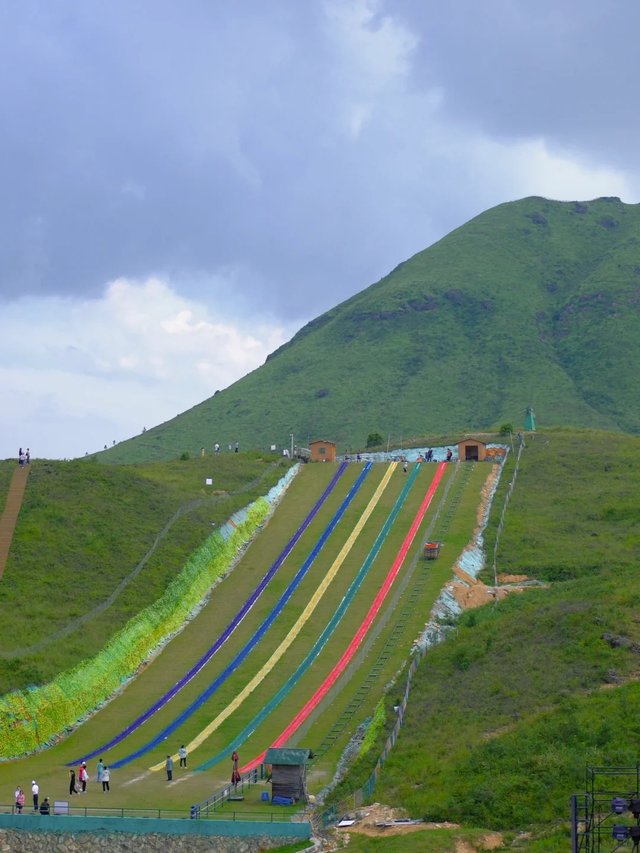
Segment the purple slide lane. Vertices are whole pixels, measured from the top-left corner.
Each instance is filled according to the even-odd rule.
[[[142,714],[113,738],[90,752],[66,763],[66,766],[73,766],[82,761],[87,761],[110,749],[121,742],[171,700],[185,685],[189,683],[224,644],[245,617],[276,573],[335,487],[349,463],[343,462],[316,503],[267,572],[256,588],[214,643],[183,677],[177,683]]]

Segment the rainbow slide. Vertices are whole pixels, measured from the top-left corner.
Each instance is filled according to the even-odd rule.
[[[272,747],[282,747],[319,704],[347,667],[364,639],[389,592],[404,562],[421,523],[430,505],[436,490],[446,470],[446,463],[442,462],[439,466],[398,553],[371,607],[342,656],[327,677],[313,695],[274,741]],[[267,751],[266,749],[240,768],[240,773],[248,772],[263,762]]]
[[[269,614],[242,649],[236,655],[226,668],[187,707],[154,737],[136,750],[110,764],[112,769],[117,769],[140,757],[163,742],[169,735],[175,731],[197,710],[209,699],[242,662],[262,638],[278,616],[293,593],[299,585],[362,485],[374,464],[370,462],[366,465],[312,550]]]
[[[412,470],[388,517],[378,533],[372,546],[357,574],[351,583],[336,611],[312,647],[293,673],[268,702],[265,703],[256,716],[219,752],[196,767],[195,771],[203,771],[209,769],[224,759],[235,749],[239,749],[255,730],[286,697],[302,676],[311,666],[335,631],[374,562],[389,532],[392,528],[417,477],[420,467],[419,463]]]
[[[189,754],[201,745],[227,718],[232,715],[263,681],[289,649],[317,607],[326,591],[337,574],[382,496],[398,463],[394,462],[390,464],[376,490],[339,553],[298,619],[274,653],[258,672],[220,713],[197,735],[185,746]],[[162,761],[152,766],[150,770],[155,772],[164,769],[166,763]]]
[[[87,761],[107,751],[120,743],[170,701],[187,684],[195,677],[223,645],[243,620],[286,559],[304,532],[334,489],[347,468],[348,463],[343,462],[316,503],[257,586],[214,643],[206,652],[176,684],[130,724],[110,740],[86,754],[67,763],[66,766],[74,766],[83,761]]]

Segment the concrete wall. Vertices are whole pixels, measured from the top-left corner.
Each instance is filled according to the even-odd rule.
[[[308,822],[282,822],[133,818],[81,817],[58,815],[43,816],[23,813],[22,815],[0,814],[0,850],[19,850],[23,853],[39,853],[44,850],[71,853],[107,849],[111,853],[122,853],[133,850],[158,851],[165,853],[198,853],[202,851],[245,853],[257,853],[309,838],[312,829]]]

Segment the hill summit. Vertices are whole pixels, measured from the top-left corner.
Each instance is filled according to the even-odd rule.
[[[506,420],[521,425],[526,407],[531,405],[543,424],[584,426],[636,433],[640,431],[640,334],[640,205],[628,205],[613,197],[584,202],[560,202],[532,196],[488,210],[397,267],[383,279],[308,323],[287,343],[270,355],[263,366],[181,415],[107,451],[105,461],[124,462],[169,457],[238,440],[242,449],[286,445],[292,432],[301,446],[314,438],[331,438],[341,451],[363,447],[370,432],[379,432],[397,445],[403,437],[495,428]]]

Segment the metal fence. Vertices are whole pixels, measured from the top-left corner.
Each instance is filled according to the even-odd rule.
[[[361,788],[353,792],[347,800],[324,811],[321,816],[321,823],[324,828],[336,822],[342,813],[359,807],[367,800],[371,799],[383,766],[396,742],[404,721],[404,717],[409,699],[413,678],[420,663],[428,651],[427,647],[418,649],[409,666],[404,694],[399,705],[395,707],[396,713],[396,720],[383,749],[370,776]]]
[[[218,809],[207,810],[197,814],[193,814],[193,805],[191,809],[143,808],[128,808],[92,807],[72,806],[66,801],[55,801],[50,804],[50,816],[62,815],[82,818],[91,817],[172,819],[186,819],[202,818],[213,820],[282,823],[290,823],[290,815],[276,812],[234,810],[232,801],[226,800],[218,805]],[[0,814],[27,815],[38,815],[30,808],[25,806],[20,812],[15,804],[0,804]],[[43,820],[48,816],[40,814]]]
[[[215,792],[204,801],[191,806],[190,815],[193,819],[213,817],[226,818],[229,814],[229,804],[232,810],[235,799],[243,799],[245,792],[255,786],[266,778],[265,765],[261,765],[243,774],[237,784],[229,784]],[[273,815],[269,818],[255,818],[273,821]],[[283,820],[282,815],[278,815],[275,820]]]

